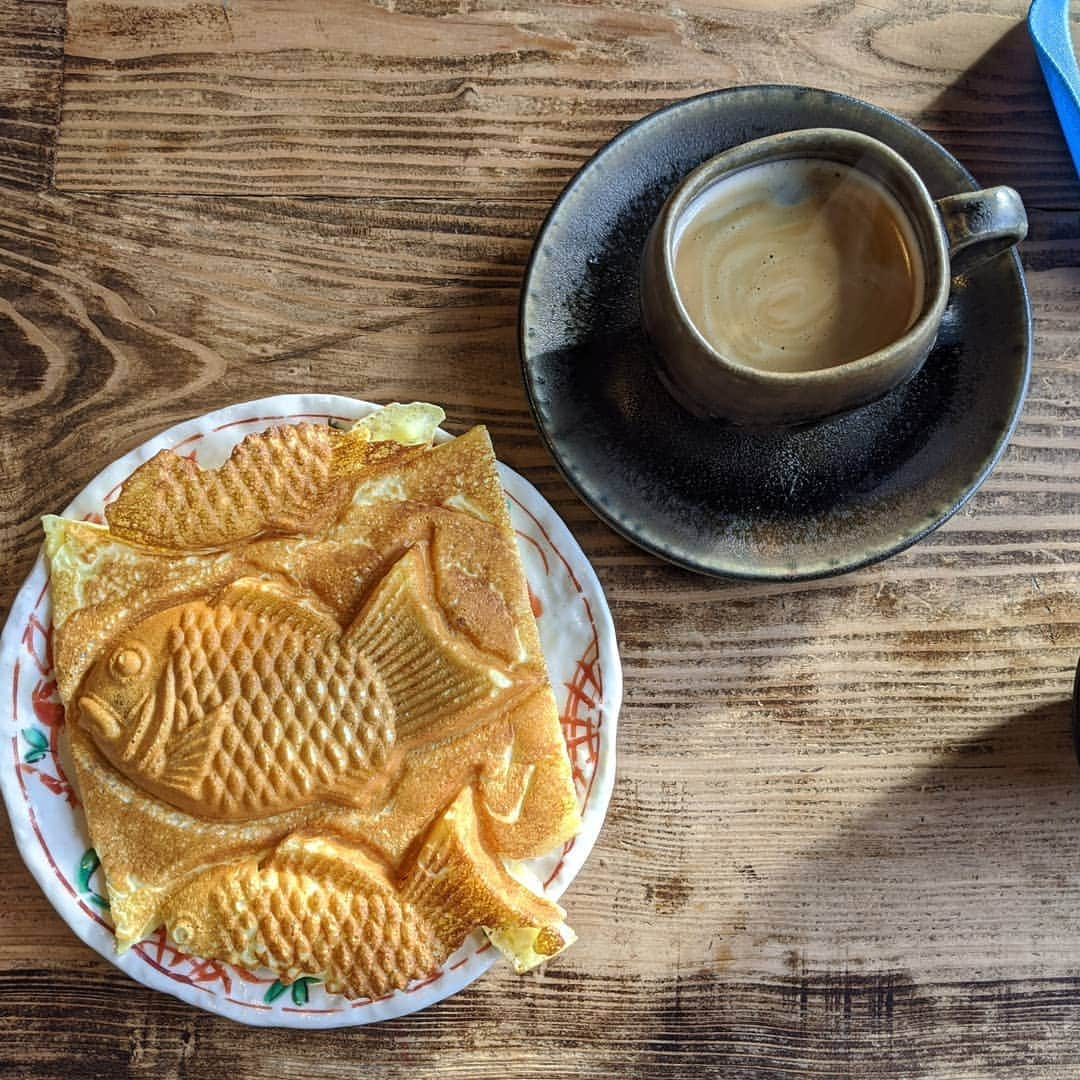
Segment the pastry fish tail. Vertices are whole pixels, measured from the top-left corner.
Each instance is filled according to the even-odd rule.
[[[555,903],[542,896],[522,880],[524,874],[516,868],[514,873],[485,849],[480,833],[472,787],[466,787],[432,828],[402,886],[402,900],[423,912],[448,950],[458,947],[471,929],[480,926],[521,973],[567,948],[577,937],[564,921],[565,912]]]
[[[330,498],[333,432],[322,425],[284,425],[245,438],[235,447],[226,462],[216,469],[202,469],[192,460],[165,449],[139,467],[124,484],[117,499],[106,510],[106,517],[113,536],[166,549],[204,549],[235,543],[272,529],[280,531],[320,517],[320,506]]]
[[[425,543],[411,546],[384,576],[345,635],[344,642],[371,659],[394,707],[397,745],[421,744],[428,746],[451,737],[489,715],[493,709],[504,707],[539,680],[535,672],[516,673],[451,629],[437,598]]]

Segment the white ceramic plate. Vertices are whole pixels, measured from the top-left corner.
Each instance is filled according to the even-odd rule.
[[[451,995],[477,979],[498,956],[478,931],[431,977],[382,999],[351,1001],[325,991],[316,980],[302,980],[284,989],[269,971],[246,972],[228,964],[191,957],[175,947],[160,931],[118,957],[96,856],[89,844],[83,811],[57,752],[57,737],[65,721],[51,667],[51,609],[46,561],[40,556],[14,602],[0,642],[0,690],[14,705],[0,720],[0,784],[21,856],[56,909],[80,938],[135,979],[205,1009],[248,1024],[308,1028],[359,1025],[409,1014]],[[517,473],[498,466],[533,596],[541,637],[573,766],[583,821],[582,831],[561,850],[531,862],[551,898],[560,896],[582,866],[599,833],[609,801],[614,775],[616,719],[621,697],[621,670],[610,614],[597,578],[573,537],[542,496]],[[100,473],[66,509],[65,516],[97,520],[123,480],[141,463],[165,447],[192,455],[202,467],[219,465],[242,436],[284,422],[353,420],[379,407],[337,395],[287,395],[238,404],[173,427],[128,454]]]

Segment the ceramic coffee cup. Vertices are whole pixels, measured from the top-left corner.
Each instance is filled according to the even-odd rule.
[[[817,127],[751,141],[710,159],[686,176],[666,201],[648,236],[641,269],[643,325],[656,350],[656,367],[665,386],[681,405],[697,416],[727,419],[741,425],[764,427],[802,424],[875,402],[919,370],[933,346],[950,293],[951,279],[1014,245],[1026,236],[1027,218],[1019,195],[1008,186],[957,194],[934,201],[914,168],[888,146],[860,132]],[[890,337],[867,353],[846,357],[812,358],[810,370],[772,370],[727,341],[719,347],[698,328],[681,296],[676,271],[677,249],[688,223],[714,186],[765,162],[837,163],[869,180],[899,215],[918,289],[909,312]],[[843,329],[844,320],[862,318],[876,306],[856,291],[860,303],[836,310],[832,321]],[[773,302],[783,320],[782,301]],[[840,288],[837,304],[847,303]]]

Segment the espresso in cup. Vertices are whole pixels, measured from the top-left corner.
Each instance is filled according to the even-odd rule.
[[[913,227],[894,196],[868,174],[841,163],[810,158],[791,158],[760,163],[709,184],[686,209],[674,242],[674,283],[687,314],[701,335],[716,351],[762,371],[803,372],[837,366],[873,353],[901,337],[917,319],[925,302],[922,261]]]
[[[755,427],[778,427],[815,422],[874,402],[917,373],[930,353],[945,312],[953,274],[967,274],[1024,238],[1028,222],[1019,195],[1009,187],[965,191],[934,200],[915,169],[891,147],[861,132],[820,127],[781,133],[745,143],[712,157],[683,178],[667,198],[647,237],[641,264],[641,313],[660,382],[691,415]]]

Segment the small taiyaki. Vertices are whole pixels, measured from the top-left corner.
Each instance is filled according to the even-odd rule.
[[[126,481],[117,499],[105,509],[111,535],[155,547],[191,550],[229,545],[263,534],[314,531],[331,523],[351,496],[358,478],[398,462],[427,444],[445,415],[436,405],[391,405],[358,422],[346,433],[318,424],[284,425],[243,439],[219,469],[201,469],[190,458],[164,449],[139,467]]]
[[[214,599],[190,601],[149,616],[121,635],[89,671],[77,697],[79,720],[111,763],[132,781],[176,807],[205,818],[239,820],[290,810],[322,797],[362,807],[392,782],[401,752],[412,745],[437,742],[500,707],[535,681],[535,676],[509,673],[498,661],[449,629],[432,599],[432,586],[422,544],[407,550],[379,584],[350,627],[342,631],[332,616],[276,583],[248,578],[237,580]]]
[[[196,954],[216,957],[250,968],[266,965],[285,983],[307,974],[322,979],[327,989],[354,997],[378,997],[432,970],[479,925],[494,933],[513,934],[518,953],[541,960],[564,949],[574,938],[558,905],[533,893],[485,851],[478,834],[472,789],[466,787],[426,836],[414,862],[398,881],[358,846],[332,837],[296,833],[263,857],[254,856],[203,873],[173,895],[163,909],[163,918],[175,942]]]

